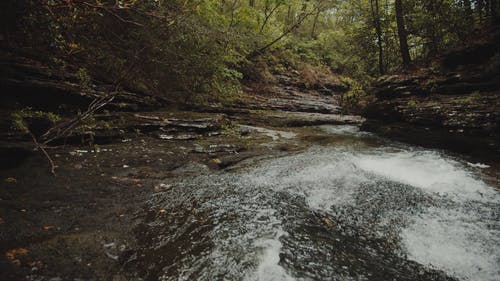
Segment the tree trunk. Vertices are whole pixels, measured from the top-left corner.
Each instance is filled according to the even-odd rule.
[[[495,24],[499,22],[498,13],[498,7],[499,1],[497,0],[491,0],[490,8],[491,10],[492,23],[494,23]]]
[[[225,0],[221,0],[220,3],[220,12],[223,13],[224,13],[225,9],[226,2]]]
[[[427,41],[424,46],[425,46],[428,57],[432,57],[436,56],[439,50],[439,43],[440,36],[438,35],[439,29],[437,25],[433,22],[429,22],[425,28],[425,34]],[[429,15],[434,18],[439,15],[437,4],[435,0],[426,0],[424,7]]]
[[[321,12],[319,9],[314,18],[314,19],[311,32],[311,38],[313,39],[317,39],[316,36],[316,29],[318,22],[319,17],[321,13]]]
[[[464,10],[465,14],[468,24],[472,25],[474,24],[472,8],[471,4],[471,0],[463,0],[462,3]]]
[[[385,73],[384,68],[383,52],[382,31],[380,19],[379,1],[377,0],[370,0],[371,9],[377,36],[378,54],[379,58],[378,62],[379,68],[379,72],[382,76]]]
[[[262,34],[267,24],[271,17],[278,9],[282,4],[281,2],[277,2],[274,7],[270,7],[268,2],[266,0],[266,4],[264,14],[264,21],[260,29],[259,34]]]
[[[492,16],[490,6],[491,8],[491,1],[489,0],[485,0],[485,9],[486,19],[487,23],[490,23],[492,20]]]
[[[405,69],[408,68],[411,63],[411,58],[409,52],[408,44],[407,39],[407,32],[405,26],[404,18],[403,5],[402,0],[396,0],[395,3],[396,16],[398,31],[398,35],[399,39],[401,56],[402,56],[403,66]]]
[[[477,5],[476,9],[477,9],[479,25],[483,23],[484,15],[484,0],[477,0],[476,6]]]

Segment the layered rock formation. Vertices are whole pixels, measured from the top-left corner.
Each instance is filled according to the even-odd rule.
[[[385,76],[380,78],[374,85],[372,90],[375,100],[365,108],[364,115],[369,119],[364,126],[366,130],[372,131],[388,136],[418,144],[452,149],[461,152],[474,154],[479,153],[497,157],[500,153],[499,131],[500,127],[500,36],[494,36],[488,40],[463,49],[454,51],[444,56],[440,61],[439,67],[421,69],[412,74]]]

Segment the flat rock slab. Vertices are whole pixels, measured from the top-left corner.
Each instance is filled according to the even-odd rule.
[[[245,134],[251,132],[256,132],[264,135],[271,138],[274,141],[281,139],[281,138],[286,139],[292,139],[296,137],[297,135],[296,133],[292,132],[278,130],[274,130],[261,127],[250,126],[246,125],[240,125],[240,127],[242,134]]]
[[[205,134],[212,136],[220,134],[220,131],[227,122],[227,118],[222,114],[203,114],[191,112],[149,112],[139,113],[119,112],[110,114],[99,114],[94,116],[95,120],[86,130],[74,130],[71,134],[54,139],[51,143],[55,144],[64,143],[73,143],[78,144],[83,143],[88,139],[97,144],[107,144],[119,141],[125,138],[131,138],[138,134],[145,135],[149,135],[164,140],[191,140],[196,139]]]
[[[333,113],[337,113],[341,110],[338,104],[337,97],[327,97],[319,95],[301,93],[297,93],[292,95],[273,97],[268,97],[255,95],[248,98],[247,103],[244,107],[252,109],[258,109],[279,110],[297,112],[310,112]]]
[[[255,115],[259,115],[254,118],[264,123],[275,126],[294,127],[325,125],[361,125],[365,120],[362,116],[334,114],[313,113],[301,112],[286,112],[273,111],[269,112],[256,112]]]

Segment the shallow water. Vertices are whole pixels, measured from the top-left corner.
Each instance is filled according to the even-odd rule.
[[[384,141],[374,141],[375,137],[352,126],[319,126],[322,132],[344,140],[341,144],[316,146],[298,154],[262,161],[240,170],[210,174],[184,179],[172,189],[158,194],[149,203],[150,215],[142,229],[146,241],[142,255],[145,274],[152,280],[500,280],[500,197],[496,188],[485,183],[481,178],[481,166],[470,166],[467,162],[440,152]],[[157,209],[164,209],[163,215],[152,215]]]

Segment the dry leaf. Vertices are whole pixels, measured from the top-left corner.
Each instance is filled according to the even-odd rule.
[[[16,179],[12,177],[9,177],[4,180],[6,183],[15,183],[13,184],[17,183],[17,179]]]
[[[12,261],[16,259],[17,255],[18,256],[26,255],[28,252],[28,250],[24,248],[14,248],[16,249],[12,249],[6,252],[5,255],[6,258]]]
[[[56,227],[52,225],[47,225],[49,226],[44,226],[41,228],[45,231],[48,231],[53,229]]]
[[[323,220],[326,225],[331,228],[335,227],[334,226],[334,223],[329,219],[328,218],[324,218],[324,220]]]
[[[141,179],[132,178],[122,177],[118,177],[114,176],[110,178],[117,183],[126,184],[136,184],[141,183],[144,181]]]

